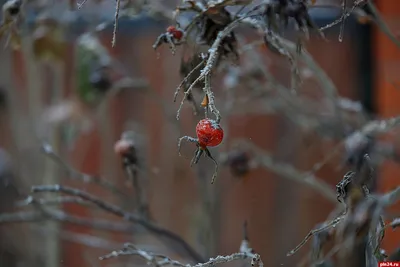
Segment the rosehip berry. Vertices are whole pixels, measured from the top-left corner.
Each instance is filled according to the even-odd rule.
[[[173,26],[169,26],[166,31],[171,34],[172,34],[172,35],[175,39],[180,40],[183,36],[183,32],[181,30],[175,29],[177,28]]]
[[[123,157],[129,155],[134,148],[134,144],[130,141],[126,140],[120,140],[116,142],[114,146],[114,152],[119,156]]]
[[[208,119],[203,119],[197,124],[196,129],[196,133],[198,138],[194,138],[189,136],[184,136],[179,138],[178,145],[178,151],[180,155],[181,142],[184,140],[194,143],[196,143],[197,148],[194,156],[191,162],[191,167],[193,164],[197,164],[201,156],[205,152],[205,156],[209,158],[213,161],[215,165],[215,169],[212,178],[211,183],[214,183],[218,170],[218,164],[211,154],[207,147],[211,147],[219,145],[223,139],[223,131],[219,124],[216,121]]]
[[[222,142],[224,133],[223,132],[222,128],[220,126],[216,121],[208,119],[204,119],[200,121],[199,122],[196,127],[196,132],[198,139],[199,146],[204,149],[206,146],[213,147],[218,145]]]

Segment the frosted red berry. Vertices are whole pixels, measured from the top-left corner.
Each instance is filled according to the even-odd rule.
[[[224,134],[223,130],[217,121],[212,120],[208,119],[204,119],[199,121],[196,127],[197,138],[186,136],[180,137],[178,143],[178,150],[180,154],[181,143],[183,140],[191,142],[196,144],[197,148],[194,156],[191,162],[191,167],[193,164],[197,164],[203,154],[214,162],[215,166],[215,170],[210,183],[214,183],[218,170],[218,164],[211,154],[207,147],[211,147],[219,145],[222,142]]]
[[[169,26],[166,31],[171,34],[172,34],[172,35],[175,39],[180,40],[183,36],[183,32],[181,30],[175,29],[177,28],[173,26]]]
[[[224,134],[223,130],[217,122],[213,120],[208,119],[204,119],[200,121],[199,122],[196,127],[196,132],[198,140],[199,145],[202,149],[208,146],[211,147],[219,145],[222,142]]]

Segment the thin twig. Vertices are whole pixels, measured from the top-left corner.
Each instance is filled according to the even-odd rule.
[[[155,254],[139,249],[133,244],[127,243],[122,250],[112,252],[99,258],[100,260],[104,260],[126,255],[134,255],[139,256],[144,259],[149,265],[160,266],[167,266],[192,267],[212,267],[216,265],[237,260],[251,259],[251,266],[256,266],[263,267],[263,263],[259,255],[252,253],[252,249],[247,246],[241,246],[241,251],[227,256],[218,256],[214,258],[210,258],[210,260],[204,263],[198,263],[194,265],[186,264],[181,263],[175,260],[171,260],[169,257],[162,255]]]
[[[97,184],[110,191],[111,192],[124,196],[127,195],[119,189],[110,182],[100,177],[91,175],[84,173],[78,171],[73,168],[62,160],[60,156],[57,155],[50,144],[44,143],[42,146],[42,152],[56,163],[63,168],[66,173],[70,178],[79,180],[85,183],[92,183]]]
[[[144,218],[148,219],[150,218],[150,214],[149,209],[145,195],[143,185],[140,184],[136,169],[137,169],[137,166],[128,165],[125,169],[130,181],[132,181],[132,184],[134,188],[135,192],[136,203],[139,214]]]
[[[341,216],[336,218],[327,224],[322,227],[317,229],[311,230],[301,242],[293,249],[287,253],[287,256],[291,256],[294,254],[307,243],[307,241],[315,235],[332,227],[334,227],[345,217]]]
[[[112,41],[112,47],[115,47],[116,43],[116,36],[118,25],[119,14],[120,8],[120,1],[122,0],[116,0],[116,7],[115,14],[114,25]]]
[[[349,12],[342,14],[342,16],[338,19],[333,22],[326,25],[320,28],[320,31],[323,31],[336,25],[340,23],[345,19],[351,15],[355,9],[365,3],[370,2],[367,0],[356,0],[353,5]]]
[[[180,90],[182,87],[188,80],[192,74],[196,71],[204,64],[205,60],[204,58],[198,65],[193,68],[181,82],[176,89],[174,96],[174,100],[173,101],[175,102]]]
[[[343,40],[344,30],[346,18],[345,16],[346,14],[346,10],[347,0],[342,0],[342,17],[343,17],[340,28],[339,37],[339,42],[342,42]]]
[[[42,221],[51,220],[83,226],[100,230],[127,233],[131,233],[135,230],[134,226],[128,224],[105,220],[99,219],[94,220],[72,215],[59,210],[53,209],[47,209],[44,211],[37,210],[31,211],[22,211],[10,213],[4,213],[0,214],[0,224],[4,224],[13,223],[11,224],[19,223],[42,222]]]
[[[94,204],[100,208],[106,211],[119,217],[123,218],[127,221],[139,224],[151,232],[161,237],[166,237],[170,240],[174,241],[181,246],[187,254],[190,257],[197,262],[202,262],[203,258],[183,239],[178,235],[168,230],[158,226],[151,222],[135,214],[127,212],[115,205],[106,202],[88,193],[69,187],[58,185],[43,185],[39,186],[32,186],[32,192],[36,193],[43,192],[64,193],[70,195],[77,196]]]
[[[227,36],[239,25],[242,20],[246,18],[246,16],[242,16],[232,22],[223,30],[218,33],[217,37],[214,42],[210,49],[208,50],[209,54],[208,53],[207,61],[205,67],[201,71],[199,76],[190,86],[185,93],[185,95],[177,112],[177,120],[179,120],[181,110],[184,102],[187,96],[193,88],[197,83],[210,77],[212,70],[216,63],[218,58],[219,47],[226,36]],[[211,89],[210,84],[206,85],[204,89],[209,99],[209,107],[216,117],[216,121],[220,122],[221,118],[218,110],[215,105],[215,100],[213,93]],[[250,10],[247,14],[251,12]]]
[[[82,7],[87,1],[88,0],[84,0],[80,3],[78,3],[78,10],[82,8]]]
[[[85,201],[78,197],[69,196],[65,196],[63,197],[59,197],[51,199],[37,199],[36,201],[41,205],[55,205],[64,204],[68,203],[69,204],[73,203],[81,205],[90,205],[92,204],[86,201]],[[34,200],[32,196],[28,196],[25,200],[17,202],[15,205],[21,207],[25,206],[30,205],[32,204]]]
[[[352,139],[356,135],[370,136],[373,137],[379,134],[385,133],[400,125],[400,116],[396,117],[390,118],[386,120],[375,120],[369,122],[360,129],[356,131],[344,139],[329,153],[319,162],[314,165],[309,173],[315,173],[323,167],[335,154],[339,152],[340,148],[346,143],[346,140]]]
[[[386,34],[391,41],[398,47],[400,48],[400,43],[399,39],[395,37],[395,36],[392,32],[387,24],[382,18],[378,10],[375,6],[372,1],[368,1],[367,3],[370,10],[374,17],[374,21],[377,25],[382,31],[382,32]]]
[[[184,96],[177,111],[176,119],[179,120],[180,118],[180,113],[182,109],[184,103],[187,98],[187,97],[191,92],[194,87],[195,86],[202,80],[205,78],[200,75],[189,87],[184,93]]]
[[[398,187],[382,196],[380,200],[383,206],[389,206],[399,201],[400,199],[400,186],[398,186]]]
[[[241,141],[240,144],[254,152],[256,156],[256,161],[262,166],[272,171],[281,176],[306,185],[314,189],[322,195],[333,203],[337,203],[336,193],[335,195],[333,188],[326,183],[321,179],[311,174],[297,170],[292,165],[275,161],[269,154],[248,141]]]

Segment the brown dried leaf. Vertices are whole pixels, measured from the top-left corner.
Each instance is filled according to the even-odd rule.
[[[208,96],[206,93],[201,103],[202,108],[203,107],[206,107],[207,106],[209,102]]]
[[[41,21],[37,26],[34,32],[33,37],[33,51],[36,58],[41,60],[60,61],[64,58],[65,53],[66,49],[66,44],[62,37],[62,33],[57,24],[52,21]]]

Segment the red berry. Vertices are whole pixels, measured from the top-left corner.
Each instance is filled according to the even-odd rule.
[[[218,145],[222,142],[224,133],[223,134],[223,130],[217,122],[213,120],[208,119],[204,119],[200,121],[199,122],[196,127],[196,132],[198,139],[199,144],[201,148],[204,148],[208,146],[212,147]]]
[[[168,26],[166,30],[168,32],[172,32],[176,30],[176,27],[174,26]]]
[[[114,146],[114,151],[117,155],[122,157],[127,155],[131,152],[134,147],[134,145],[131,141],[125,140],[122,139],[122,140],[117,141]]]
[[[181,30],[175,29],[177,28],[173,26],[169,26],[166,31],[171,34],[172,34],[172,35],[175,39],[180,40],[183,36],[183,32]]]

